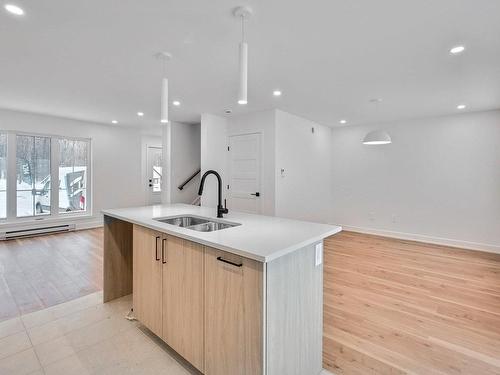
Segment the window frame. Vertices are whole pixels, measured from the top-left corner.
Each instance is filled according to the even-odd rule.
[[[92,167],[92,138],[59,135],[42,133],[19,131],[0,129],[0,133],[7,134],[7,175],[6,190],[7,194],[6,205],[6,218],[0,218],[0,224],[22,223],[37,222],[55,220],[70,220],[76,218],[90,217],[93,216],[93,203],[92,194],[93,190]],[[65,139],[75,141],[82,141],[87,143],[87,165],[86,188],[86,210],[59,213],[59,183],[55,189],[52,183],[50,199],[51,207],[50,214],[44,215],[36,215],[21,217],[17,217],[17,196],[16,183],[17,175],[16,168],[17,150],[16,137],[19,135],[23,136],[42,137],[50,138],[50,171],[51,181],[59,181],[60,149],[58,140]]]

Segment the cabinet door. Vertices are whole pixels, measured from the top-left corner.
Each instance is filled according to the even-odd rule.
[[[206,247],[205,252],[205,375],[259,375],[263,373],[263,304],[263,270],[262,263],[240,257],[218,250]]]
[[[178,353],[199,370],[203,372],[204,353],[203,310],[204,301],[203,292],[203,247],[198,244],[172,236],[167,236],[166,254],[163,265],[163,340]]]
[[[134,314],[138,320],[152,331],[152,332],[161,337],[162,329],[162,305],[161,301],[162,295],[162,278],[161,257],[162,235],[154,231],[140,226],[134,225],[133,234],[133,302]]]

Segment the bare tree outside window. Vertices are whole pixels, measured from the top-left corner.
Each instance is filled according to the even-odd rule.
[[[16,167],[17,177],[16,186],[17,216],[22,217],[47,214],[50,214],[50,138],[44,137],[21,135],[16,135]],[[48,200],[44,206],[37,197],[43,194],[47,195]]]

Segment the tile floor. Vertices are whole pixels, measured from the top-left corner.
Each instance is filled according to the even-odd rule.
[[[200,374],[146,329],[137,322],[128,321],[124,317],[131,307],[131,295],[106,304],[102,303],[102,291],[81,298],[9,320],[0,323],[0,375],[43,374],[47,375],[114,374],[138,374],[165,375]],[[323,375],[330,374],[325,371]]]

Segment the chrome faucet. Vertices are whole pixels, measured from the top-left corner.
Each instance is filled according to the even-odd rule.
[[[220,175],[216,171],[212,170],[208,170],[208,171],[204,173],[202,177],[200,182],[200,186],[198,191],[198,195],[200,196],[202,195],[205,181],[205,179],[209,174],[213,174],[217,177],[218,183],[218,197],[217,214],[217,218],[223,218],[223,214],[227,214],[228,210],[226,206],[226,200],[224,200],[224,208],[222,205],[222,180]]]

